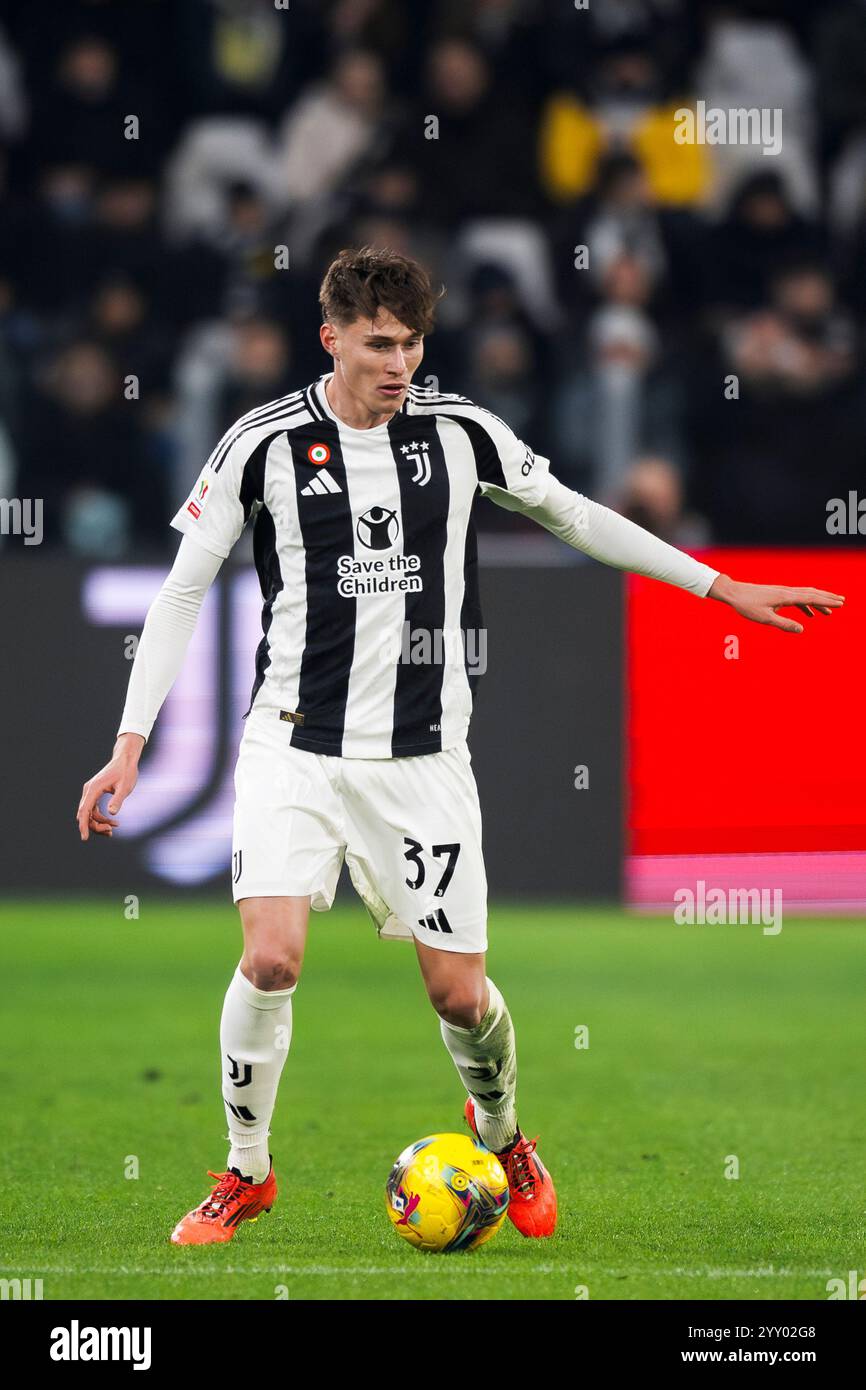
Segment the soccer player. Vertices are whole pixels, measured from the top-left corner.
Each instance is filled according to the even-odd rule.
[[[237,760],[231,882],[243,929],[243,955],[227,990],[220,1026],[223,1095],[231,1148],[209,1196],[178,1223],[170,1239],[178,1245],[229,1241],[242,1222],[270,1209],[278,1192],[267,1138],[292,1026],[292,1001],[301,971],[310,911],[330,908],[344,855],[355,887],[382,936],[411,938],[443,1039],[467,1093],[465,1116],[472,1130],[505,1166],[510,1190],[509,1218],[526,1237],[549,1236],[556,1226],[554,1182],[516,1120],[516,1039],[506,1000],[486,971],[486,888],[479,805],[466,742],[474,683],[465,638],[481,625],[471,507],[476,494],[532,518],[574,547],[604,562],[725,602],[746,618],[797,633],[803,626],[776,611],[789,606],[827,614],[844,600],[831,592],[737,583],[562,484],[501,419],[459,395],[413,386],[438,297],[421,265],[388,250],[343,251],[329,267],[321,288],[321,343],[334,365],[311,385],[245,414],[221,439],[171,524],[183,534],[174,564],[146,618],[111,761],[85,784],[77,814],[81,839],[112,834],[120,808],[135,786],[139,759],[165,697],[177,676],[204,596],[248,521],[253,521],[254,553],[264,604],[253,686]],[[108,815],[98,805],[109,792]]]

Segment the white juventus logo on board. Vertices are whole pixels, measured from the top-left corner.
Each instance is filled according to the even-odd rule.
[[[341,493],[342,489],[326,469],[322,469],[311,481],[310,483],[301,489],[301,496],[317,496]]]
[[[416,470],[411,480],[423,487],[429,482],[431,475],[431,466],[427,452],[430,446],[427,441],[413,441],[408,445],[401,446],[401,451],[406,457],[408,462],[413,462],[416,466]]]

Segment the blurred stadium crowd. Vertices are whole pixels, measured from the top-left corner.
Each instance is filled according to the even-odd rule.
[[[866,296],[866,2],[702,3],[690,0],[532,0],[238,0],[64,0],[52,5],[6,1],[0,8],[0,496],[45,497],[46,541],[84,555],[122,556],[173,549],[168,521],[222,430],[243,411],[297,387],[329,367],[318,343],[317,286],[330,255],[346,244],[385,244],[421,257],[448,288],[419,378],[472,397],[506,419],[572,485],[610,503],[676,543],[823,540],[827,500],[862,485],[866,415],[863,348]],[[709,107],[782,109],[782,148],[775,156],[755,145],[676,144],[673,112],[701,98]],[[484,507],[478,525],[509,528],[520,546],[520,521]],[[288,247],[289,268],[275,265],[275,246]]]

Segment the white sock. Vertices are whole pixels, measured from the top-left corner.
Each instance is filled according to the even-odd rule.
[[[516,1050],[513,1024],[503,997],[497,987],[488,976],[489,1004],[486,1014],[474,1029],[462,1028],[440,1019],[440,1031],[467,1091],[474,1101],[476,1122],[480,1138],[486,1146],[497,1153],[511,1145],[517,1130],[515,1103],[516,1093]]]
[[[280,1077],[292,1036],[292,995],[297,987],[276,991],[262,991],[247,980],[238,965],[227,991],[221,1017],[220,1036],[223,1095],[231,1145],[227,1165],[258,1183],[265,1181],[270,1168],[268,1135]]]

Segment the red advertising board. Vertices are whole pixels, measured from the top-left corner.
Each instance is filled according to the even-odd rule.
[[[796,636],[743,620],[724,604],[694,598],[670,586],[630,576],[627,593],[627,796],[632,898],[635,902],[634,862],[652,856],[701,856],[853,854],[866,867],[866,551],[822,549],[711,549],[698,558],[739,580],[820,587],[846,596],[846,608],[829,616],[802,617],[804,633]]]

